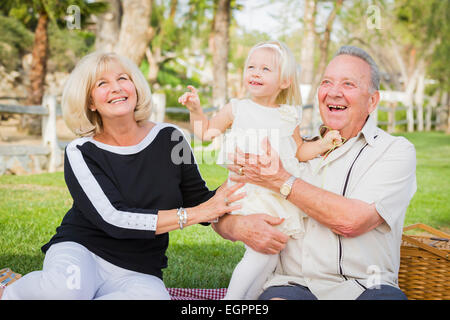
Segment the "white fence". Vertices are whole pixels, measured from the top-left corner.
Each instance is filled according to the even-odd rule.
[[[441,120],[439,115],[442,108],[438,106],[438,102],[436,97],[428,97],[428,103],[424,113],[423,106],[419,105],[414,105],[412,98],[407,95],[406,92],[394,91],[380,91],[380,104],[374,112],[374,117],[377,121],[377,125],[383,125],[387,126],[387,131],[391,133],[396,132],[396,125],[406,125],[407,132],[413,132],[416,128],[419,132],[425,130],[430,131],[433,125],[435,126],[440,124]],[[378,121],[378,114],[380,111],[387,112],[387,121]],[[405,114],[405,118],[396,120],[396,112],[406,110]],[[432,120],[434,112],[436,115],[436,120]]]
[[[36,155],[45,155],[47,158],[46,171],[51,172],[55,172],[57,168],[61,166],[63,161],[63,154],[58,142],[56,126],[57,106],[56,97],[48,95],[43,98],[43,104],[39,106],[22,106],[16,105],[0,104],[0,113],[13,114],[36,115],[41,116],[42,126],[42,142],[41,146],[22,146],[9,145],[0,147],[0,156],[8,158],[8,159],[1,159],[0,172],[8,169],[8,163],[19,162],[24,162],[16,159]],[[14,159],[9,159],[11,156]]]
[[[62,115],[55,96],[45,95],[42,106],[27,106],[0,104],[0,113],[11,114],[21,114],[38,115],[42,117],[42,144],[39,146],[28,146],[6,145],[0,146],[0,175],[4,173],[7,166],[6,162],[3,158],[7,157],[36,155],[45,156],[47,159],[45,167],[45,171],[52,172],[56,171],[62,165],[64,144],[58,141],[56,125],[56,117]],[[388,91],[380,91],[381,98],[380,103],[374,114],[377,124],[387,126],[387,132],[395,132],[398,125],[406,125],[408,132],[414,131],[415,127],[427,130],[431,130],[433,125],[437,126],[441,122],[447,120],[439,118],[440,110],[444,107],[439,107],[436,99],[429,99],[424,115],[419,108],[414,106],[412,101],[404,92]],[[190,112],[186,108],[172,107],[166,107],[166,98],[164,94],[160,93],[153,93],[153,107],[150,121],[163,122],[166,114],[171,113],[182,113],[187,114]],[[303,123],[303,129],[302,134],[309,136],[314,135],[320,123],[320,119],[317,108],[313,108],[311,104],[303,107],[305,114],[310,113],[308,120]],[[387,112],[387,121],[380,121],[378,116],[380,112]],[[406,110],[404,119],[396,119],[396,112]],[[205,113],[210,113],[216,111],[217,107],[212,107],[204,109]],[[435,111],[437,115],[435,121],[432,121],[432,114]],[[416,107],[416,119],[414,119],[414,111]]]

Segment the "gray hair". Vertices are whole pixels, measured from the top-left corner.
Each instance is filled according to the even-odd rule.
[[[370,65],[371,73],[371,89],[374,91],[379,90],[380,86],[380,73],[377,65],[371,56],[367,52],[360,48],[353,46],[341,46],[334,56],[335,57],[341,55],[349,55],[357,57],[363,60]]]

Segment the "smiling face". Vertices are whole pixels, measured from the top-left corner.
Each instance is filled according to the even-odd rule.
[[[364,125],[369,114],[375,109],[379,99],[379,91],[371,91],[371,72],[369,64],[360,58],[349,55],[340,55],[332,59],[327,67],[318,90],[319,109],[323,121],[325,125],[333,129],[340,131],[341,136],[348,139],[357,135]]]
[[[110,62],[105,70],[99,74],[93,86],[91,93],[91,103],[89,107],[99,113],[103,121],[119,117],[130,116],[134,119],[134,112],[137,102],[137,97],[136,88],[130,77],[118,62],[114,61]]]
[[[267,106],[274,106],[277,97],[281,90],[288,86],[280,80],[280,71],[279,62],[277,58],[277,54],[272,48],[256,48],[251,54],[248,59],[244,73],[244,84],[251,96],[254,102]]]

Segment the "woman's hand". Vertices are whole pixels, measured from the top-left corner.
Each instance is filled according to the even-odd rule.
[[[225,214],[242,208],[240,204],[231,205],[232,203],[245,197],[246,196],[245,192],[236,194],[235,192],[245,185],[242,183],[237,183],[232,186],[228,186],[227,181],[223,185],[218,188],[214,196],[207,201],[191,209],[191,210],[195,211],[198,222],[210,222],[215,220]]]
[[[194,87],[189,85],[188,88],[190,91],[183,94],[178,100],[179,103],[187,107],[190,112],[197,113],[202,113],[202,110],[199,97],[197,91]]]
[[[265,138],[262,143],[263,154],[259,155],[243,153],[238,147],[234,155],[234,158],[230,158],[234,163],[226,167],[238,175],[230,176],[231,181],[242,182],[255,184],[272,190],[278,192],[281,186],[290,176],[290,175],[284,168],[278,154],[271,146],[268,138]]]

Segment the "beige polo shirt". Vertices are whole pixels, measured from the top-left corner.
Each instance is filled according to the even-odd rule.
[[[378,227],[357,237],[347,238],[338,235],[311,218],[305,218],[305,232],[300,239],[291,239],[281,253],[278,266],[263,288],[276,285],[288,285],[290,281],[306,286],[320,299],[355,299],[367,288],[382,284],[386,284],[398,287],[398,274],[400,259],[401,236],[406,209],[416,190],[416,158],[414,146],[405,138],[392,136],[375,126],[374,120],[370,116],[361,132],[355,137],[349,140],[341,147],[335,150],[325,159],[319,158],[300,164],[303,168],[303,180],[316,186],[340,195],[344,193],[347,198],[358,199],[370,204],[374,203],[378,212],[385,221]]]

